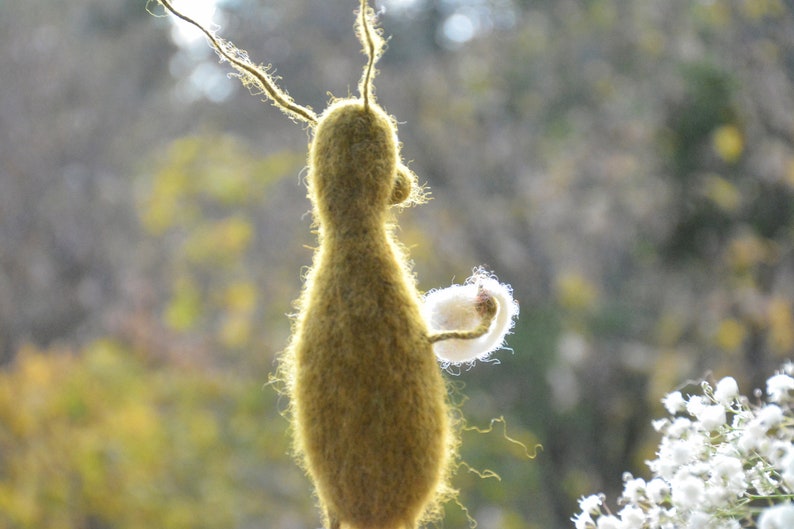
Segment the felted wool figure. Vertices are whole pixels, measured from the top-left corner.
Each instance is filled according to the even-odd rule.
[[[319,246],[300,301],[300,310],[289,352],[293,366],[294,385],[292,392],[297,447],[313,480],[331,528],[382,529],[412,528],[442,492],[454,441],[451,437],[445,386],[434,357],[413,282],[386,216],[397,184],[397,140],[392,120],[372,102],[367,109],[361,100],[341,100],[329,107],[321,116],[310,151],[309,190],[319,231]]]
[[[289,412],[296,456],[314,484],[329,529],[414,529],[422,521],[439,516],[441,501],[453,495],[447,479],[459,445],[445,385],[433,349],[446,341],[458,343],[488,335],[494,318],[512,318],[516,311],[487,281],[480,282],[483,288],[455,304],[471,303],[472,317],[459,319],[462,329],[440,324],[439,329],[429,329],[404,249],[395,241],[390,206],[422,202],[415,175],[401,163],[395,120],[376,104],[372,88],[375,64],[384,44],[373,24],[374,14],[365,0],[361,1],[356,32],[369,59],[358,87],[361,97],[336,100],[320,115],[295,103],[264,69],[248,61],[247,55],[175,10],[168,0],[158,0],[169,12],[201,29],[221,58],[233,66],[244,83],[265,94],[290,117],[308,123],[314,133],[309,149],[308,189],[319,243],[298,302],[291,341],[280,359],[279,375],[290,400]],[[502,337],[490,339],[501,345]],[[466,355],[478,356],[471,348]]]

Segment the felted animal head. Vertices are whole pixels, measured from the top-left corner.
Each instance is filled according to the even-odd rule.
[[[379,222],[388,205],[407,197],[411,184],[402,173],[398,173],[398,145],[393,122],[379,106],[373,104],[367,105],[356,99],[344,99],[331,105],[320,118],[310,150],[309,192],[321,223],[333,226]]]

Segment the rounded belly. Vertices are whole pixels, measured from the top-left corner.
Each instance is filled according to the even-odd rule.
[[[360,332],[351,334],[340,325],[323,327],[322,334],[308,322],[297,344],[294,405],[297,446],[314,481],[320,498],[327,511],[352,527],[387,528],[413,523],[433,500],[446,472],[449,444],[449,425],[445,386],[430,345],[424,337],[423,329],[385,327],[382,319],[372,318]]]

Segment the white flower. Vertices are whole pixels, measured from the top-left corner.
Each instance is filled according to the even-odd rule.
[[[718,523],[714,526],[714,529],[742,529],[746,526],[743,526],[737,519],[732,518],[728,519],[720,519]]]
[[[736,446],[744,453],[749,453],[759,448],[762,444],[765,438],[766,430],[762,424],[758,420],[753,420],[745,428]]]
[[[619,513],[623,529],[641,529],[645,520],[645,516],[642,510],[635,505],[629,504],[620,511]]]
[[[595,524],[590,514],[586,512],[582,512],[572,518],[574,525],[575,529],[591,529],[595,527]]]
[[[696,461],[703,449],[704,441],[702,436],[696,435],[692,435],[687,438],[677,438],[668,434],[661,441],[657,459],[649,463],[651,469],[659,476],[670,481],[676,473],[684,466]]]
[[[781,476],[789,491],[794,491],[794,449],[790,444],[789,449],[786,454],[782,457],[776,466],[781,472]]]
[[[625,479],[623,497],[627,500],[633,503],[639,503],[645,495],[646,484],[645,480],[638,478],[633,478],[629,473],[623,478]]]
[[[664,418],[662,419],[657,419],[652,421],[652,427],[655,431],[659,432],[663,432],[670,424],[670,419]]]
[[[646,490],[648,496],[654,503],[659,504],[663,502],[670,492],[668,484],[663,480],[659,478],[655,478],[647,483]]]
[[[646,522],[646,527],[655,528],[665,527],[663,521],[670,518],[670,512],[664,508],[654,504],[651,504],[646,507],[644,506]]]
[[[583,497],[578,501],[579,509],[584,513],[593,514],[597,514],[601,512],[602,498],[600,495],[594,495]]]
[[[703,499],[705,492],[705,484],[701,478],[689,474],[685,469],[677,473],[671,483],[673,505],[682,510],[689,510],[698,506]]]
[[[662,400],[662,402],[667,411],[672,415],[675,415],[676,413],[684,411],[686,407],[686,402],[681,392],[679,391],[675,391],[666,395]]]
[[[746,472],[751,485],[757,491],[762,495],[771,496],[776,493],[779,482],[774,476],[769,473],[765,462],[760,461]]]
[[[715,529],[742,529],[742,526],[738,520],[733,518],[729,519],[724,519],[720,520],[715,527]]]
[[[730,500],[730,496],[726,488],[720,485],[713,485],[706,487],[702,506],[707,507],[710,511],[718,509],[729,504]]]
[[[667,433],[668,437],[673,438],[686,438],[693,430],[693,426],[692,421],[684,417],[678,417],[669,425]]]
[[[794,528],[794,506],[790,503],[784,503],[765,509],[759,518],[758,529],[789,529]]]
[[[711,480],[713,484],[720,486],[724,486],[726,493],[734,496],[738,496],[746,490],[747,485],[747,481],[744,473],[742,461],[735,457],[720,455],[716,455],[712,462],[711,469]]]
[[[780,374],[770,377],[767,381],[767,393],[771,402],[780,402],[786,399],[788,396],[789,391],[794,390],[794,378],[786,374]]]
[[[491,353],[503,346],[505,338],[512,328],[519,311],[518,303],[513,299],[511,286],[501,283],[482,269],[477,269],[464,285],[454,285],[450,287],[429,292],[425,297],[422,312],[431,332],[476,329],[483,319],[477,308],[483,295],[495,299],[497,306],[497,312],[488,332],[477,339],[449,339],[436,342],[433,347],[436,355],[446,365],[467,363],[487,359]]]
[[[736,429],[740,429],[750,422],[754,417],[753,411],[748,410],[740,410],[734,414],[732,423],[732,427]]]
[[[767,431],[775,427],[781,423],[783,419],[783,412],[779,406],[773,404],[769,404],[757,412],[757,422]]]
[[[671,462],[677,466],[680,466],[686,464],[696,456],[695,448],[692,443],[686,440],[673,440],[669,446],[669,454],[666,454]]]
[[[687,402],[686,407],[686,411],[693,417],[697,418],[704,408],[709,405],[708,401],[705,397],[698,395],[692,395]]]
[[[598,518],[597,523],[597,529],[622,529],[622,525],[620,520],[616,517],[611,515],[605,515]]]
[[[700,408],[697,414],[697,418],[700,422],[703,429],[710,432],[715,430],[724,425],[727,421],[725,408],[721,405],[711,405]]]
[[[711,519],[710,515],[704,512],[700,511],[696,511],[691,513],[687,521],[686,529],[706,529],[709,527],[709,523]]]
[[[737,381],[732,377],[728,376],[720,380],[717,384],[714,392],[714,396],[717,402],[724,405],[728,405],[739,393]]]

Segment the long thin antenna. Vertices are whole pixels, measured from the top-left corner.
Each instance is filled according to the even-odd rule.
[[[369,108],[369,103],[370,97],[374,97],[372,87],[373,83],[373,79],[376,73],[375,64],[379,58],[383,50],[383,40],[378,32],[375,28],[371,19],[375,16],[368,4],[368,0],[361,0],[360,5],[360,17],[358,23],[358,36],[361,43],[368,58],[359,87],[359,91],[363,100],[365,108]]]
[[[265,95],[271,99],[274,105],[293,118],[315,125],[318,119],[316,114],[309,108],[299,105],[283,90],[277,86],[272,76],[267,73],[263,67],[255,65],[248,60],[246,53],[238,49],[231,43],[215,36],[213,33],[191,18],[175,9],[169,0],[156,0],[170,13],[180,19],[192,25],[201,31],[221,58],[226,60],[239,72],[241,79],[246,86],[251,85],[259,87]]]
[[[368,60],[363,81],[363,91],[362,96],[365,108],[369,109],[369,97],[371,90],[371,85],[372,71],[374,67],[375,57],[375,47],[370,30],[370,26],[367,19],[368,4],[367,0],[361,0],[361,4],[360,13],[361,19],[360,23],[362,28],[368,49]]]

